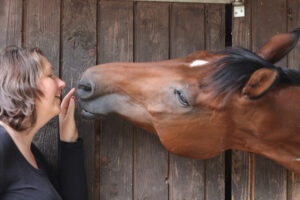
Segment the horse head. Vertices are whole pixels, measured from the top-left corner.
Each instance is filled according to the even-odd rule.
[[[300,28],[292,32],[273,36],[256,54],[241,48],[228,48],[224,50],[211,52],[199,51],[182,58],[148,63],[107,63],[88,68],[82,75],[77,91],[82,111],[82,115],[91,119],[110,114],[116,114],[145,129],[157,135],[164,146],[173,153],[188,157],[199,158],[209,158],[215,156],[228,149],[238,149],[257,153],[270,158],[290,169],[300,173],[300,124],[300,107],[298,103],[300,99],[300,73],[283,67],[277,67],[273,65],[295,47],[300,34]]]

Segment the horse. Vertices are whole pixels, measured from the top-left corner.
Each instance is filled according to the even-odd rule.
[[[110,114],[116,114],[151,133],[156,134],[165,148],[172,153],[186,157],[200,159],[206,159],[214,157],[226,150],[233,149],[251,152],[264,156],[295,172],[300,175],[300,103],[300,72],[283,67],[273,65],[286,55],[295,47],[300,35],[300,27],[291,32],[278,34],[273,37],[255,53],[242,48],[233,47],[215,51],[198,51],[184,57],[162,61],[143,63],[126,62],[108,63],[89,67],[82,75],[77,88],[77,97],[82,110],[81,113],[85,118],[94,119]]]

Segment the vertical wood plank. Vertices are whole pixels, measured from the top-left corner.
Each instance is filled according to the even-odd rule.
[[[288,31],[291,31],[295,29],[296,28],[300,28],[300,1],[298,0],[287,0],[288,4],[288,14],[287,12],[288,18]],[[288,67],[293,69],[300,70],[300,57],[299,59],[300,51],[300,44],[299,40],[298,43],[296,47],[288,54]]]
[[[170,57],[172,58],[183,57],[197,50],[205,49],[205,19],[204,21],[205,10],[203,4],[185,4],[175,3],[171,5],[170,16]],[[170,154],[170,200],[194,199],[205,200],[205,161],[203,160],[190,159]]]
[[[288,30],[291,31],[295,29],[300,27],[300,1],[298,0],[287,0],[288,4]],[[296,200],[300,199],[300,175],[296,175],[295,173],[291,172],[289,172],[288,185],[288,200]],[[288,56],[288,67],[293,69],[300,70],[300,56],[299,58],[300,52],[300,44],[298,41],[298,43],[294,50],[291,51]]]
[[[255,51],[265,43],[270,38],[275,34],[282,32],[286,32],[287,23],[286,18],[286,0],[279,0],[275,1],[271,0],[255,0],[253,6],[252,14],[253,18],[253,31],[252,29],[253,37],[253,50]],[[274,162],[261,156],[256,155],[255,157],[254,184],[254,188],[255,193],[254,196],[255,200],[264,200],[268,199],[277,200],[285,200],[287,197],[287,170],[280,166]],[[283,66],[287,66],[287,59],[284,59],[276,64]]]
[[[232,165],[231,190],[232,200],[248,200],[253,199],[253,195],[251,192],[253,188],[252,173],[253,169],[251,163],[252,159],[251,153],[236,150],[232,150]],[[251,11],[252,7],[252,1],[246,0],[245,3],[245,17],[241,18],[232,18],[232,46],[239,46],[247,49],[251,49],[252,45],[251,25],[252,21],[252,15]]]
[[[225,46],[225,5],[211,4],[206,4],[206,27],[206,36],[205,40],[206,44],[206,50],[210,50],[223,49]],[[206,176],[206,200],[216,200],[225,199],[225,153],[222,154],[216,157],[217,158],[210,159],[206,161],[206,168],[205,172]]]
[[[2,49],[6,47],[6,46],[13,45],[21,46],[22,44],[22,11],[23,1],[21,0],[0,0],[0,31],[0,49]]]
[[[46,0],[27,0],[26,3],[25,11],[24,28],[25,26],[24,35],[24,45],[28,47],[37,47],[42,50],[44,55],[49,61],[52,65],[56,75],[59,75],[59,69],[60,35],[60,0],[54,0],[50,2]],[[48,161],[55,167],[57,162],[58,142],[58,122],[57,117],[55,117],[42,128],[37,134],[34,139],[34,141],[45,156]]]
[[[170,46],[171,58],[183,57],[197,50],[205,50],[205,11],[204,4],[174,3],[171,8],[170,19]]]
[[[135,167],[134,176],[134,199],[140,200],[141,199],[151,199],[168,200],[168,185],[165,180],[168,176],[168,153],[161,145],[157,136],[147,133],[137,127],[135,137],[135,154],[134,163]],[[139,62],[146,61],[150,61],[168,59],[169,55],[169,3],[150,3],[140,2],[136,4],[135,11],[135,28],[134,32],[135,36],[134,53],[135,51],[134,59]]]
[[[133,198],[132,180],[133,174],[133,126],[127,122],[116,117],[108,117],[102,121],[102,125],[100,149],[101,164],[100,165],[100,200],[116,200],[120,199],[129,200]],[[100,62],[102,63],[122,61],[133,61],[133,2],[115,1],[100,2],[100,3],[99,13],[100,11],[99,24],[99,44]]]
[[[63,0],[62,35],[62,76],[66,83],[66,87],[64,90],[64,94],[73,87],[76,87],[80,79],[81,75],[86,68],[96,64],[96,26],[97,0]],[[77,109],[75,114],[77,126],[79,131],[80,137],[82,137],[84,141],[85,159],[85,163],[88,185],[89,199],[94,199],[93,194],[93,183],[95,170],[94,163],[95,158],[94,155],[94,144],[95,140],[94,127],[94,122],[92,121],[82,119]]]
[[[221,49],[225,48],[225,5],[223,4],[206,4],[206,23],[205,29],[206,35],[205,33],[206,37],[205,39],[206,43],[206,50],[214,50]]]

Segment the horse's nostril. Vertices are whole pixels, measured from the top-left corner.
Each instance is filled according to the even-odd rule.
[[[94,91],[93,86],[90,82],[84,81],[80,81],[78,85],[77,93],[79,98],[82,99],[86,99],[92,96]]]
[[[92,90],[91,84],[90,83],[86,83],[84,84],[80,83],[78,87],[80,89],[82,89],[87,92],[91,92]]]

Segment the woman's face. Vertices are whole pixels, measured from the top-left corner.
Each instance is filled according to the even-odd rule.
[[[61,94],[62,90],[65,86],[65,82],[60,79],[54,74],[52,65],[49,62],[43,55],[42,57],[41,55],[43,72],[40,79],[38,83],[38,87],[44,95],[40,97],[40,98],[36,100],[36,109],[38,121],[42,119],[46,121],[50,120],[52,118],[60,113]]]

